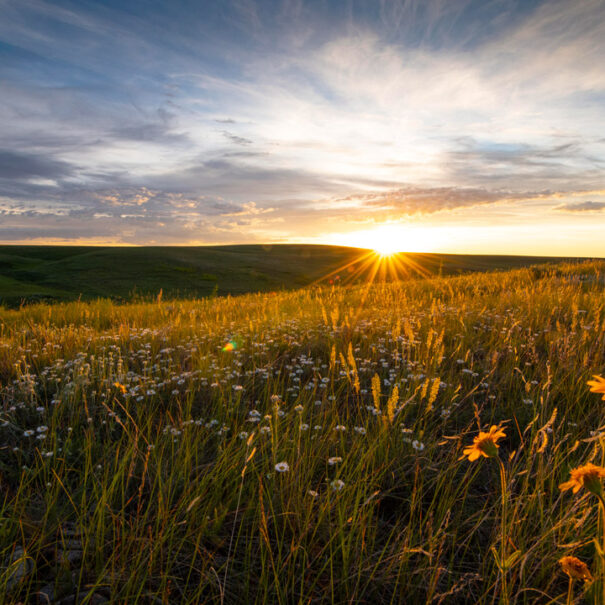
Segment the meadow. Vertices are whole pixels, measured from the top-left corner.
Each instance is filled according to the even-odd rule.
[[[278,245],[248,245],[185,247],[38,246],[0,245],[0,305],[12,307],[39,302],[63,302],[73,300],[93,300],[101,297],[120,302],[156,297],[161,291],[165,297],[186,299],[216,295],[220,296],[298,288],[319,283],[329,286],[331,282],[347,281],[368,257],[368,250],[340,246],[282,244]],[[449,275],[472,271],[503,270],[564,259],[544,257],[438,254],[419,253],[406,255],[425,274]],[[368,270],[356,272],[357,282],[366,282]]]
[[[598,603],[605,582],[601,538],[605,523],[593,495],[584,489],[575,494],[558,488],[577,466],[605,461],[605,416],[600,395],[591,393],[586,381],[605,372],[605,261],[590,261],[454,276],[437,276],[384,283],[312,286],[297,290],[200,299],[117,303],[105,299],[0,309],[0,601],[8,603],[369,603]],[[467,448],[493,425],[501,428],[491,456],[470,461]],[[590,568],[593,582],[567,576],[558,561],[565,556],[576,556]]]

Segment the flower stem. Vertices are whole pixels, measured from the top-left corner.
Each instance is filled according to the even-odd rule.
[[[504,466],[500,458],[498,456],[499,469],[501,488],[502,507],[501,528],[501,542],[500,567],[502,583],[502,590],[501,603],[504,605],[509,605],[509,600],[506,562],[508,558],[507,553],[507,493],[506,476]]]
[[[599,496],[599,522],[601,526],[602,536],[601,549],[601,553],[599,556],[599,578],[601,582],[601,603],[605,603],[605,559],[603,555],[605,552],[605,501],[603,500],[603,496]]]
[[[571,576],[569,576],[568,588],[566,601],[566,605],[573,605],[573,593],[572,589],[573,583]]]

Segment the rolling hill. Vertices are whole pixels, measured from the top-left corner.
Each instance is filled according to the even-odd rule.
[[[298,288],[317,282],[322,283],[352,281],[367,277],[373,263],[365,249],[319,245],[286,245],[243,245],[196,247],[131,247],[19,246],[0,246],[0,304],[11,307],[38,301],[60,301],[106,297],[118,300],[156,296],[161,291],[165,297],[196,297]],[[489,256],[414,253],[402,256],[402,271],[397,272],[401,277],[434,274],[450,274],[512,268],[562,260],[551,257]]]

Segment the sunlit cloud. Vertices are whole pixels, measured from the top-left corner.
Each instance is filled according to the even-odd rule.
[[[605,210],[605,202],[584,201],[586,202],[570,203],[561,205],[556,207],[555,209],[560,211],[567,212],[600,212]]]

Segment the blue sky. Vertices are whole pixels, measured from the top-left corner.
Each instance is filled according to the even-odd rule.
[[[595,1],[346,0],[47,2],[40,0],[0,0],[0,242],[13,243],[194,244],[307,241],[369,246],[384,237],[399,239],[403,250],[605,256],[605,2]]]

